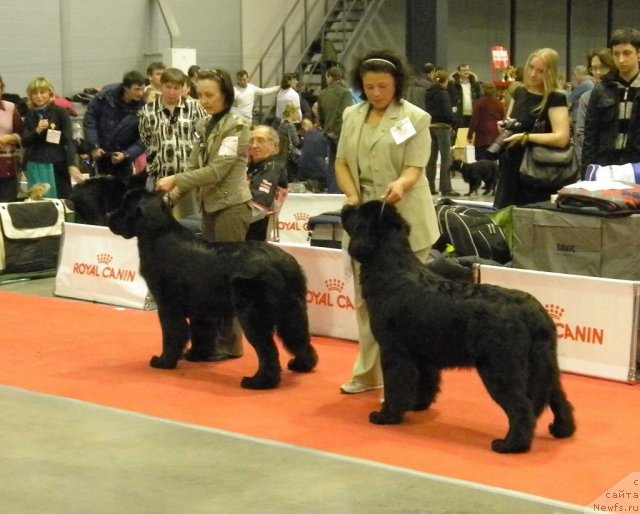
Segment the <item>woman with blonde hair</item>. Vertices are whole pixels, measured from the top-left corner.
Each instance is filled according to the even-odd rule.
[[[74,143],[71,121],[67,110],[54,104],[55,93],[52,83],[44,77],[38,77],[30,82],[27,87],[27,92],[29,109],[24,118],[24,130],[22,140],[22,144],[25,149],[26,174],[29,188],[38,183],[45,182],[51,186],[46,196],[54,198],[68,198],[71,191],[71,176],[77,181],[83,181],[82,175],[76,165],[76,148]]]
[[[519,206],[549,200],[550,195],[556,192],[555,189],[526,186],[520,181],[519,170],[526,145],[532,143],[561,148],[566,147],[570,139],[570,121],[566,95],[560,88],[558,81],[558,52],[549,48],[542,48],[531,53],[526,62],[524,72],[524,85],[515,91],[506,116],[520,123],[514,133],[505,139],[507,147],[500,159],[500,175],[496,190],[495,207],[502,208],[511,205]]]
[[[282,120],[278,128],[278,132],[280,139],[280,154],[287,165],[287,170],[288,180],[292,182],[297,180],[297,166],[300,158],[302,143],[296,124],[301,121],[301,113],[300,106],[294,103],[290,103],[285,106],[282,115]]]

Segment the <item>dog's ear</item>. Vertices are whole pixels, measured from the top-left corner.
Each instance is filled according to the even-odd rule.
[[[357,214],[357,207],[352,205],[344,205],[341,211],[341,219],[342,225],[344,229],[348,234],[352,234],[354,226],[354,221]]]
[[[146,220],[165,220],[168,207],[165,203],[160,195],[142,190],[138,205],[138,211]]]

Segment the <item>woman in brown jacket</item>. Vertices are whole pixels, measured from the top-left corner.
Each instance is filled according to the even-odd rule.
[[[476,160],[484,160],[489,158],[486,150],[499,135],[498,122],[504,119],[505,115],[504,106],[496,96],[496,89],[493,83],[488,83],[483,86],[483,96],[476,102],[470,124],[467,138],[469,143],[475,145],[475,156]]]

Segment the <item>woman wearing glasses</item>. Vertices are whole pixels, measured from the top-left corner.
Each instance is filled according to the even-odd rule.
[[[606,79],[609,74],[616,69],[615,63],[610,48],[604,48],[593,51],[588,57],[589,65],[589,69],[594,78],[595,83],[599,83]],[[581,96],[578,102],[577,115],[574,136],[575,149],[581,163],[582,161],[582,147],[584,140],[584,129],[587,109],[591,95],[591,89]]]

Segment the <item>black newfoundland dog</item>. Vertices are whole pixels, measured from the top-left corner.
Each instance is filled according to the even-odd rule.
[[[572,409],[561,386],[556,353],[556,327],[542,305],[531,294],[491,285],[449,281],[433,273],[415,257],[408,242],[409,226],[394,206],[371,200],[359,207],[344,207],[342,214],[343,225],[350,236],[349,254],[361,264],[362,293],[369,310],[372,330],[381,347],[381,360],[386,398],[381,410],[370,414],[370,422],[377,424],[398,424],[407,410],[426,410],[434,401],[439,391],[441,369],[460,367],[475,367],[491,397],[508,415],[509,429],[504,439],[495,439],[492,444],[493,450],[500,453],[516,453],[529,451],[532,442],[536,420],[548,404],[555,417],[548,430],[555,438],[566,438],[576,432]]]
[[[103,226],[107,226],[107,214],[117,208],[121,203],[123,197],[127,190],[142,187],[146,184],[147,176],[146,172],[125,178],[108,175],[100,175],[92,177],[81,183],[74,185],[70,197],[74,210],[76,223]]]
[[[143,189],[135,189],[126,193],[121,206],[109,215],[108,226],[112,232],[127,239],[137,236],[140,259],[140,270],[157,304],[163,339],[162,355],[152,357],[150,365],[157,368],[174,369],[190,339],[192,348],[184,355],[190,361],[208,361],[214,353],[217,321],[237,316],[247,339],[257,352],[260,367],[254,377],[244,377],[241,386],[250,389],[267,389],[276,387],[280,382],[281,369],[273,331],[280,336],[285,347],[294,357],[287,365],[291,371],[310,372],[317,363],[317,355],[310,343],[306,298],[306,281],[302,270],[294,258],[276,246],[263,242],[222,243],[210,244],[197,238],[177,221],[160,197]]]
[[[481,184],[484,183],[482,195],[494,194],[497,181],[498,167],[497,161],[486,160],[482,160],[471,163],[466,163],[459,159],[454,159],[450,168],[451,171],[459,171],[463,178],[463,180],[469,184],[469,191],[466,196],[477,195]]]

